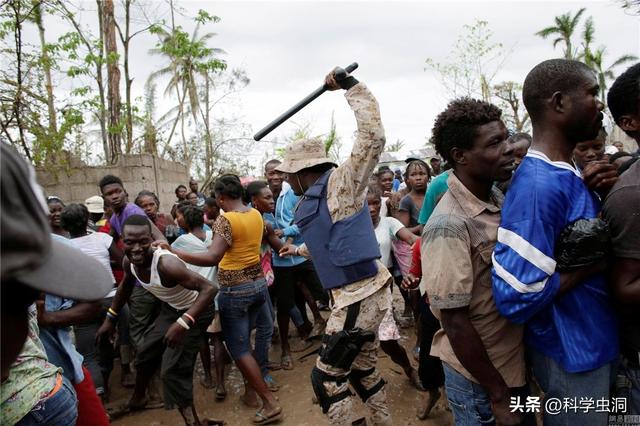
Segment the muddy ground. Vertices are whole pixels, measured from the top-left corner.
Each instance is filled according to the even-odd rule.
[[[280,424],[301,426],[310,425],[324,425],[328,424],[319,406],[312,403],[312,391],[309,376],[315,361],[315,354],[299,361],[301,356],[312,349],[294,354],[294,370],[278,370],[271,373],[280,388],[276,395],[283,407],[284,419]],[[425,426],[453,424],[451,413],[445,409],[444,400],[440,400],[427,420],[421,421],[416,418],[416,411],[422,406],[426,393],[417,391],[410,383],[399,366],[393,363],[388,356],[380,351],[379,365],[383,376],[387,383],[386,388],[394,425],[416,425]],[[194,377],[195,404],[201,417],[207,417],[225,420],[227,425],[250,425],[255,411],[243,405],[239,398],[243,390],[241,373],[234,365],[227,368],[227,398],[221,402],[215,401],[213,389],[205,389],[200,383],[201,368],[199,360]],[[181,425],[183,422],[177,410],[154,409],[131,414],[112,422],[116,426],[147,425]],[[125,403],[132,392],[119,386],[119,371],[114,371],[112,378],[113,389],[109,406]],[[401,329],[401,342],[409,354],[414,341],[412,328]],[[353,420],[366,416],[366,409],[356,396],[354,407]],[[280,360],[279,346],[274,344],[270,356],[270,360]],[[300,342],[296,337],[292,337],[291,342],[294,346]]]

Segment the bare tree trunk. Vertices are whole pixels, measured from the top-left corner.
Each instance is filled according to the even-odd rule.
[[[9,3],[13,10],[15,19],[14,26],[14,38],[16,50],[16,83],[17,81],[16,93],[13,104],[13,114],[15,118],[20,138],[20,143],[28,160],[32,162],[33,160],[31,152],[26,143],[21,115],[22,111],[22,38],[22,22],[20,15],[21,2],[18,0],[14,0]]]
[[[130,31],[130,10],[131,0],[125,0],[124,4],[125,8],[125,34],[122,38],[124,53],[125,93],[126,91],[126,120],[127,138],[125,151],[128,155],[133,147],[133,139],[132,135],[133,123],[131,95],[132,80],[129,74],[129,53]]]
[[[210,86],[210,82],[208,74],[205,73],[205,106],[204,115],[203,119],[205,128],[205,175],[208,176],[212,174],[212,156],[213,152],[212,141],[212,137],[210,127],[210,98],[209,94]]]
[[[114,161],[111,155],[111,151],[109,147],[109,142],[107,132],[107,118],[106,116],[107,112],[103,74],[103,60],[105,57],[105,49],[103,21],[103,4],[102,0],[96,0],[97,6],[99,27],[100,39],[100,56],[101,60],[96,61],[96,80],[98,87],[100,101],[99,120],[102,141],[106,164]],[[87,46],[90,47],[90,46],[87,42]]]
[[[45,79],[45,88],[47,96],[47,103],[49,119],[49,125],[48,127],[51,138],[57,133],[57,124],[55,108],[51,72],[51,64],[49,56],[46,49],[45,32],[42,17],[42,2],[36,1],[34,4],[34,19],[38,28],[41,47],[42,66]]]
[[[165,145],[167,146],[169,145],[174,134],[178,123],[183,112],[183,106],[185,99],[186,95],[186,91],[181,97],[178,87],[176,86],[177,97],[178,99],[179,105],[179,109],[178,113],[170,131],[170,132],[169,136]]]
[[[184,121],[184,116],[183,107],[181,106],[180,116],[181,118],[181,135],[183,143],[184,156],[184,160],[187,167],[187,169],[190,173],[191,161],[191,154],[188,147],[187,141],[185,136]],[[183,89],[183,95],[187,93],[187,89],[185,86]]]
[[[113,0],[104,0],[103,15],[104,23],[103,21],[104,38],[107,63],[108,91],[107,96],[108,102],[109,126],[108,137],[111,155],[111,162],[114,163],[121,152],[121,141],[120,116],[121,104],[119,88],[120,88],[120,71],[118,65],[118,59],[116,39],[116,30]]]

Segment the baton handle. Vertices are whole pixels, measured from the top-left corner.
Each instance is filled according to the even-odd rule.
[[[321,95],[327,90],[327,87],[323,84],[308,95],[292,107],[283,113],[254,135],[254,140],[258,141],[268,134]],[[343,69],[339,68],[336,71],[336,80],[339,81],[347,77],[348,74],[358,68],[358,64],[354,62]]]

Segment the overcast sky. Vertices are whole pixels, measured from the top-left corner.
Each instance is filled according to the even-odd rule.
[[[251,80],[250,85],[240,93],[234,106],[227,106],[229,113],[240,115],[252,129],[251,135],[319,85],[327,72],[336,65],[344,66],[356,60],[360,66],[354,75],[368,85],[379,101],[388,141],[404,140],[407,148],[418,148],[424,145],[435,118],[450,98],[433,72],[425,70],[425,58],[444,61],[465,24],[472,24],[476,19],[487,20],[495,41],[503,43],[511,52],[494,82],[509,80],[522,82],[527,72],[540,61],[563,55],[560,46],[555,51],[550,42],[533,34],[553,22],[554,16],[586,6],[585,16],[593,16],[596,28],[596,45],[607,46],[607,64],[623,54],[640,52],[640,19],[636,16],[626,14],[616,1],[586,2],[557,1],[549,2],[528,1],[408,2],[395,1],[330,2],[326,1],[292,2],[251,2],[235,1],[182,1],[178,3],[188,15],[194,16],[199,8],[222,18],[221,23],[208,25],[204,30],[218,33],[211,42],[213,46],[223,48],[227,53],[224,57],[230,67],[243,67]],[[315,134],[328,131],[331,115],[334,111],[338,132],[345,143],[342,154],[347,155],[355,122],[342,93],[332,92],[324,95],[265,139],[286,138],[300,123],[310,123]],[[132,43],[132,69],[136,84],[136,95],[141,95],[143,84],[149,73],[164,65],[163,59],[147,54],[156,41],[152,35],[143,35]],[[167,19],[165,3],[157,0],[157,13]],[[190,32],[194,26],[182,16],[178,21]],[[84,23],[90,25],[93,17],[88,15]],[[89,10],[93,4],[85,3]]]

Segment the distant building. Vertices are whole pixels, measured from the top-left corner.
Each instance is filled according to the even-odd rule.
[[[434,147],[430,144],[420,149],[414,149],[407,152],[383,152],[380,158],[378,169],[382,166],[386,166],[393,170],[397,168],[404,170],[406,165],[405,160],[408,158],[418,158],[428,163],[430,158],[437,157]]]

